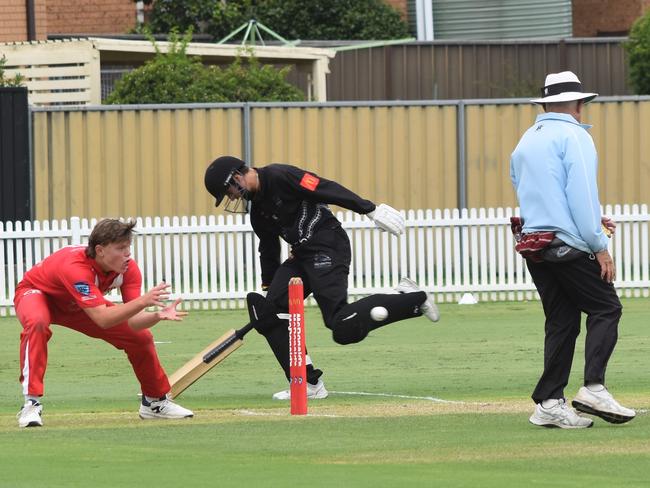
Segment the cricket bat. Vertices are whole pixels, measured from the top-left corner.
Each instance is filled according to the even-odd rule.
[[[211,369],[222,361],[243,344],[243,336],[253,328],[253,324],[250,323],[238,330],[231,329],[218,339],[213,342],[170,376],[169,381],[171,385],[171,389],[169,395],[172,399],[177,397],[185,390]]]
[[[185,390],[211,369],[222,361],[243,344],[243,338],[260,320],[274,315],[279,319],[288,320],[289,314],[276,313],[274,308],[266,301],[265,297],[255,292],[247,293],[246,301],[250,319],[249,323],[240,329],[236,330],[232,329],[227,332],[221,337],[209,345],[202,351],[175,372],[169,378],[171,389],[169,395],[172,399],[177,397]]]

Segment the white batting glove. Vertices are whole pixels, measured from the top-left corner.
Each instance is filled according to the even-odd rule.
[[[400,212],[386,204],[381,204],[376,207],[375,211],[365,214],[374,222],[377,227],[394,235],[398,236],[405,232],[405,222],[404,218]]]

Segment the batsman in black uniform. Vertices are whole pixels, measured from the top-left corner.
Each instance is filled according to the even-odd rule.
[[[351,249],[348,236],[327,205],[332,204],[366,215],[380,228],[395,235],[403,233],[405,228],[404,219],[398,211],[385,204],[377,205],[359,196],[337,183],[291,165],[273,164],[259,168],[248,167],[243,160],[231,156],[221,156],[211,163],[205,174],[205,187],[216,199],[217,207],[227,195],[226,211],[249,213],[252,226],[260,241],[259,248],[263,288],[267,291],[264,318],[256,322],[255,329],[265,337],[289,380],[289,345],[287,321],[276,316],[288,311],[288,282],[291,277],[301,277],[306,298],[311,293],[320,307],[325,325],[332,331],[334,341],[340,344],[351,344],[361,341],[373,330],[393,322],[423,315],[435,322],[439,319],[438,309],[425,292],[420,290],[416,283],[404,277],[396,289],[398,293],[373,295],[348,304],[348,277],[351,258]],[[315,369],[307,358],[308,398],[326,398],[327,392],[321,379],[322,371]],[[290,256],[285,262],[280,261],[280,237],[290,245]],[[289,390],[275,393],[274,399],[289,399]]]

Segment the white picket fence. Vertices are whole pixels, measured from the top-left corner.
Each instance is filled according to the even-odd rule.
[[[402,276],[410,276],[439,301],[456,301],[465,293],[473,293],[480,301],[523,300],[538,298],[522,259],[514,251],[508,218],[518,210],[507,208],[496,209],[412,210],[406,211],[407,232],[398,238],[377,230],[368,218],[349,212],[337,214],[351,239],[353,257],[349,279],[349,290],[351,298],[392,289]],[[248,216],[227,216],[155,218],[138,219],[132,254],[143,272],[143,289],[149,289],[164,279],[172,285],[173,295],[184,297],[186,309],[243,308],[246,292],[260,290],[261,280],[257,250],[258,240],[251,229]],[[76,218],[70,220],[0,223],[0,315],[13,314],[12,303],[15,287],[29,268],[51,253],[66,245],[85,243],[96,221]],[[650,288],[650,273],[648,230],[650,219],[646,205],[605,207],[604,214],[611,216],[618,224],[617,231],[609,246],[617,267],[616,287],[621,295],[648,297]],[[289,250],[285,244],[282,251],[285,258]],[[119,296],[114,294],[110,298],[119,301]]]

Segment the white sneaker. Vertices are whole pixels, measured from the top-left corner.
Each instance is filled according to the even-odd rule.
[[[597,416],[608,422],[618,424],[627,422],[633,419],[636,414],[634,410],[621,406],[613,397],[603,385],[603,390],[595,392],[584,386],[579,389],[572,403],[573,407],[582,412]]]
[[[314,399],[323,399],[328,397],[328,392],[324,385],[323,381],[319,379],[317,384],[313,385],[307,382],[307,398],[311,400]],[[272,398],[275,400],[290,400],[291,397],[290,390],[284,390],[273,394]]]
[[[427,299],[420,305],[420,309],[423,315],[433,322],[439,321],[440,316],[438,308],[431,298],[427,294]],[[409,293],[422,291],[416,282],[404,276],[399,282],[396,289],[399,293]]]
[[[150,402],[150,403],[143,397],[139,412],[140,419],[174,419],[189,418],[193,417],[193,412],[175,403],[171,400],[165,397],[159,400]]]
[[[529,418],[529,422],[535,425],[552,428],[574,429],[581,428],[587,428],[592,427],[593,423],[591,419],[579,416],[572,408],[570,408],[564,399],[559,399],[556,403],[551,406],[546,408],[542,406],[542,403],[537,404],[533,415]]]
[[[39,402],[32,400],[28,400],[17,415],[19,427],[21,428],[30,427],[36,427],[43,426],[42,415],[42,406]]]

